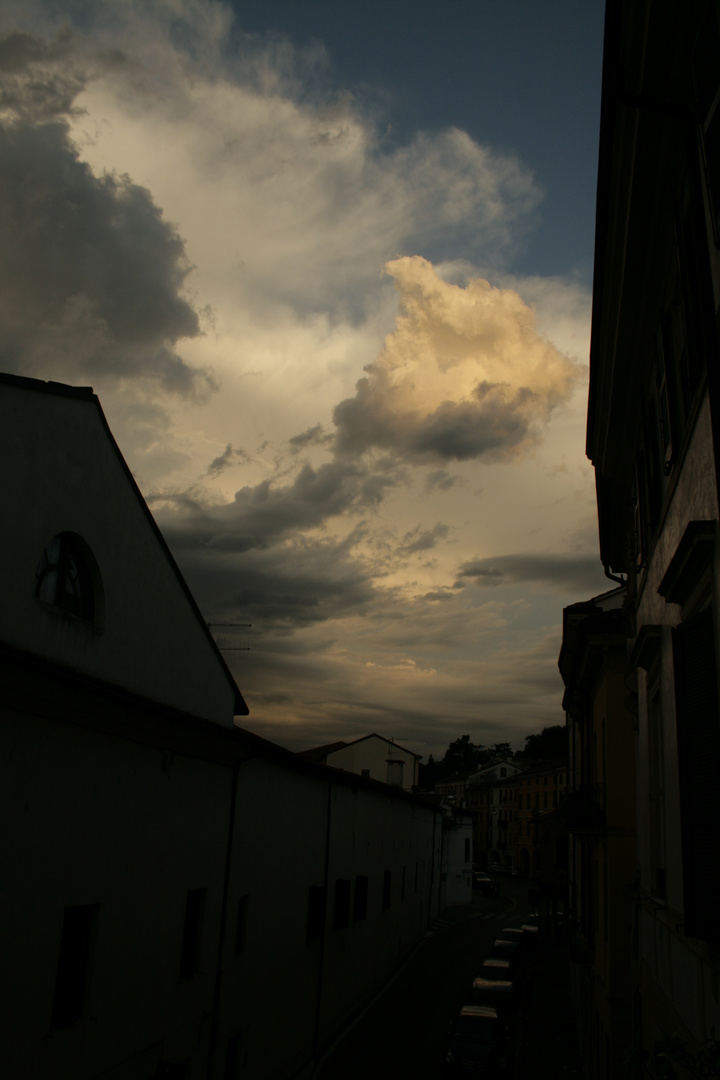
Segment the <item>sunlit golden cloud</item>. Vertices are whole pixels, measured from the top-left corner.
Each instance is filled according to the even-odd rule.
[[[366,366],[367,376],[358,382],[355,397],[339,404],[334,413],[340,451],[357,453],[372,448],[393,449],[403,458],[419,461],[467,460],[506,461],[519,456],[533,444],[556,406],[570,398],[577,376],[575,364],[535,330],[534,313],[514,290],[497,288],[479,277],[463,287],[443,281],[427,259],[416,256],[394,259],[384,268],[394,279],[399,298],[399,314],[377,360]]]

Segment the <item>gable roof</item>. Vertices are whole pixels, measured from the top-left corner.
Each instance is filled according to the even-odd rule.
[[[42,380],[0,372],[0,384],[27,392],[51,396],[83,402],[94,409],[108,443],[143,516],[179,586],[190,609],[207,641],[222,672],[230,686],[234,700],[234,715],[248,715],[249,711],[235,680],[227,665],[169,548],[143,497],[133,476],[112,434],[97,396],[90,387],[76,387],[57,382]]]
[[[379,739],[404,753],[420,760],[423,755],[414,752],[383,736],[376,733],[372,733],[350,741],[339,741],[299,752],[300,755],[314,761],[322,761],[328,756],[340,750],[357,745],[369,739]]]
[[[323,763],[329,754],[348,745],[347,742],[339,741],[318,747],[298,752],[298,755],[316,763]]]

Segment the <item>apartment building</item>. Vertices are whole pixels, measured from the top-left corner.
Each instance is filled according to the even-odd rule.
[[[601,559],[608,573],[626,588],[625,707],[634,715],[637,857],[632,898],[631,1001],[637,1053],[654,1075],[670,1060],[680,1075],[698,1075],[708,1044],[720,1037],[720,1012],[717,899],[720,889],[720,810],[716,794],[720,763],[720,728],[718,709],[720,402],[720,9],[714,0],[684,5],[646,0],[608,0],[603,73],[587,446],[596,474]],[[627,890],[627,882],[609,882],[608,889]]]

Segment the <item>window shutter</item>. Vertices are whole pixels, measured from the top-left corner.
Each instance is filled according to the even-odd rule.
[[[678,757],[682,840],[685,928],[687,935],[716,941],[720,935],[717,906],[720,889],[720,802],[717,795],[720,778],[720,736],[715,645],[712,608],[708,607],[698,615],[684,622],[673,631]]]

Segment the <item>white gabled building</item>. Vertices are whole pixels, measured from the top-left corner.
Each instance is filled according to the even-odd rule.
[[[393,971],[435,918],[441,898],[442,813],[431,802],[372,780],[315,765],[234,725],[248,709],[108,429],[93,391],[0,374],[0,499],[3,509],[0,569],[0,738],[3,886],[0,895],[3,1073],[14,1080],[148,1080],[149,1076],[219,1080],[240,1074],[248,1080],[288,1080],[306,1067]],[[274,1004],[287,1001],[279,1040]]]
[[[348,742],[340,741],[300,752],[300,756],[311,761],[351,772],[410,791],[417,787],[419,762],[422,756],[402,747],[393,739],[373,733]]]

